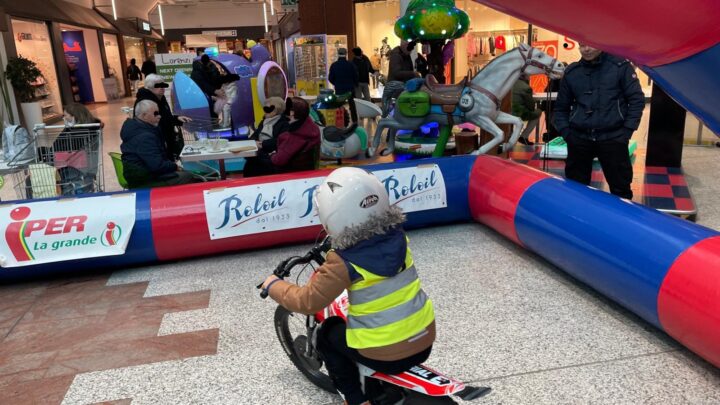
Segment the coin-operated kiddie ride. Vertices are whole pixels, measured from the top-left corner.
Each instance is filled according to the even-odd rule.
[[[315,122],[321,129],[321,156],[326,159],[332,159],[355,158],[363,154],[367,148],[368,136],[364,128],[358,125],[359,121],[358,105],[361,100],[354,99],[350,94],[336,95],[333,90],[323,89],[312,107],[312,116]],[[376,115],[381,111],[371,103],[366,103],[375,107]],[[369,109],[364,104],[359,107],[364,111]],[[367,112],[363,117],[374,116],[372,109],[369,116]],[[347,103],[350,109],[349,115],[345,107]]]
[[[277,97],[286,98],[288,87],[286,75],[278,64],[272,61],[268,51],[263,45],[256,45],[250,49],[251,58],[232,54],[220,54],[215,57],[211,57],[212,63],[226,74],[236,74],[240,79],[231,83],[236,93],[234,100],[230,100],[231,124],[230,128],[220,128],[211,111],[213,103],[210,95],[204,93],[192,79],[182,72],[175,74],[173,98],[176,114],[184,115],[192,118],[194,122],[186,124],[185,129],[195,133],[197,138],[204,138],[210,136],[219,136],[224,138],[241,139],[247,138],[251,132],[250,129],[256,126],[263,117],[262,105],[268,97]],[[196,65],[200,63],[198,59]]]

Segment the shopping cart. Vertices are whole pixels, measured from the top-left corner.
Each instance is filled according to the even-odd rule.
[[[32,150],[35,157],[33,161],[20,163],[11,161],[7,165],[17,170],[12,174],[15,191],[19,199],[36,199],[104,192],[104,177],[102,157],[102,124],[79,124],[71,127],[59,126],[47,126],[40,124],[33,129],[34,140],[25,147]]]

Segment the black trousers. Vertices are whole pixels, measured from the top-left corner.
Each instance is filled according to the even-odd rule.
[[[336,389],[342,393],[349,405],[361,404],[368,400],[362,391],[359,373],[356,363],[360,363],[377,371],[387,374],[399,374],[427,360],[433,347],[407,358],[390,362],[369,359],[363,356],[355,349],[348,347],[346,339],[346,325],[340,318],[327,320],[323,325],[318,337],[317,347],[324,361],[329,374],[335,385]]]
[[[591,182],[593,160],[596,156],[600,162],[603,172],[613,194],[626,199],[632,199],[633,195],[631,188],[633,176],[633,170],[628,151],[629,139],[623,136],[601,141],[595,141],[572,134],[567,138],[568,154],[565,171],[566,178],[587,185]]]

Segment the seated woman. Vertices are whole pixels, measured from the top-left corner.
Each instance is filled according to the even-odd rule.
[[[264,113],[264,118],[260,123],[258,127],[250,137],[251,140],[255,140],[258,146],[258,150],[268,154],[277,150],[277,140],[279,135],[289,130],[289,123],[288,118],[284,115],[285,107],[285,101],[279,97],[272,97],[267,99],[263,107]]]
[[[277,151],[269,153],[260,150],[256,158],[249,158],[244,169],[244,177],[250,177],[314,169],[316,159],[319,154],[320,138],[320,128],[309,118],[310,106],[306,101],[296,96],[286,101],[286,112],[289,118],[289,130],[279,135],[277,142]]]

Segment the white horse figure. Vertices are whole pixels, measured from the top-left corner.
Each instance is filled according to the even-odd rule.
[[[519,117],[500,111],[500,103],[523,73],[530,75],[547,74],[554,80],[563,77],[565,68],[562,63],[537,49],[522,43],[520,46],[496,58],[485,67],[468,83],[467,78],[457,85],[439,85],[430,74],[420,91],[424,91],[430,94],[432,107],[430,114],[424,117],[406,117],[396,107],[393,115],[379,120],[372,146],[368,150],[368,155],[373,156],[379,146],[384,130],[389,128],[387,147],[381,154],[388,155],[394,151],[395,135],[398,130],[414,130],[429,122],[437,122],[441,127],[451,127],[456,124],[469,122],[492,134],[494,138],[473,153],[484,154],[501,144],[505,133],[495,124],[513,124],[513,132],[508,142],[502,146],[505,152],[515,145],[521,133],[523,122]]]

